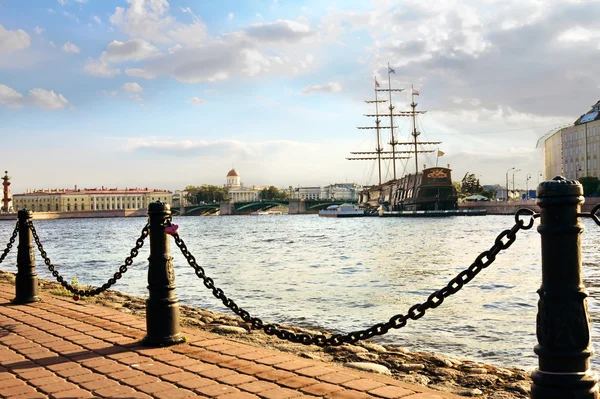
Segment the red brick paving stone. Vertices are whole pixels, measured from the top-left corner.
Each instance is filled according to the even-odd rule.
[[[259,393],[265,391],[279,388],[279,386],[273,383],[264,381],[257,381],[246,384],[243,384],[237,387],[239,388],[246,391],[253,393]]]
[[[85,374],[73,376],[67,378],[68,380],[77,384],[85,383],[87,382],[104,379],[105,377],[101,375],[97,374],[89,373],[91,374]]]
[[[137,389],[152,396],[154,396],[155,393],[166,390],[174,389],[176,387],[172,384],[163,382],[153,382],[155,383],[151,383],[138,386]]]
[[[249,375],[241,374],[236,374],[238,373],[230,375],[229,375],[217,378],[217,382],[218,381],[222,383],[234,386],[251,382],[258,380],[254,377]]]
[[[406,397],[406,399],[443,399],[448,397],[446,396],[441,396],[437,394],[432,392],[433,393],[420,393]]]
[[[342,384],[349,381],[356,380],[362,378],[358,375],[345,372],[334,372],[332,373],[326,374],[318,376],[318,379],[322,381],[327,382],[334,384]]]
[[[250,360],[255,360],[263,358],[272,357],[273,355],[272,353],[263,351],[264,350],[258,350],[250,352],[240,354],[236,356],[241,359]]]
[[[209,338],[192,343],[192,344],[189,345],[195,347],[207,348],[207,347],[230,343],[231,342],[226,339],[220,338]]]
[[[196,393],[185,389],[177,388],[172,390],[167,390],[158,392],[153,395],[155,398],[162,399],[177,399],[196,398],[198,397]]]
[[[270,371],[263,373],[257,374],[256,376],[261,379],[278,382],[281,380],[287,379],[296,376],[295,374],[287,371],[281,370],[272,370],[274,371]]]
[[[192,365],[197,363],[199,362],[195,359],[190,359],[186,357],[181,359],[175,360],[165,361],[166,364],[179,368]]]
[[[319,383],[317,384],[311,385],[300,388],[301,391],[311,394],[319,396],[323,396],[330,393],[338,391],[345,389],[338,385],[331,384],[325,383]]]
[[[49,365],[46,368],[53,371],[57,371],[72,368],[78,368],[82,367],[78,363],[67,360],[61,363],[60,363]]]
[[[151,376],[144,374],[142,374],[142,375],[130,378],[120,380],[122,383],[127,385],[136,387],[139,386],[147,384],[155,383],[160,381],[157,377]]]
[[[220,396],[219,399],[258,399],[259,397],[255,395],[244,392],[235,392],[237,393],[232,393]]]
[[[238,372],[251,375],[255,375],[261,373],[274,370],[273,368],[265,365],[253,364],[252,365],[240,368],[237,369]]]
[[[217,366],[200,362],[197,361],[194,365],[188,366],[183,367],[185,370],[196,373],[205,370],[213,369],[217,368]]]
[[[368,390],[368,393],[374,395],[388,399],[392,399],[405,397],[415,393],[413,390],[409,390],[394,386],[384,386],[372,390]]]
[[[130,368],[125,366],[121,364],[115,364],[113,365],[106,365],[94,368],[95,371],[99,373],[106,374],[112,374],[120,372],[124,372],[130,370]]]
[[[260,393],[260,398],[271,399],[280,399],[297,398],[303,395],[302,393],[295,390],[284,388],[279,388],[273,390],[265,391]]]
[[[237,388],[222,384],[213,384],[201,387],[196,388],[195,391],[207,396],[212,397],[216,397],[230,393],[235,392],[240,392]]]
[[[215,381],[208,379],[196,376],[193,378],[182,380],[177,382],[177,385],[190,389],[194,389],[210,385],[214,385],[217,384]]]
[[[227,355],[223,355],[219,353],[206,350],[202,350],[204,351],[195,352],[188,354],[189,357],[200,360],[204,362],[213,363],[215,364],[220,363],[224,363],[235,359],[234,357]]]
[[[222,367],[234,369],[237,369],[255,364],[255,363],[252,362],[247,360],[240,359],[236,359],[219,365]]]
[[[128,370],[116,373],[111,373],[107,374],[109,377],[121,381],[129,378],[138,377],[144,375],[142,372],[130,369],[128,369]]]
[[[52,384],[56,383],[65,382],[65,380],[56,376],[57,375],[51,375],[51,376],[33,379],[29,380],[29,383],[33,385],[38,386]]]
[[[52,384],[44,385],[38,387],[38,390],[51,394],[55,393],[56,392],[78,389],[78,386],[69,382],[64,382],[56,383]]]
[[[11,396],[10,399],[47,399],[47,396],[43,394],[36,391],[35,392],[31,392],[22,394],[15,396]]]
[[[161,378],[164,380],[171,382],[175,382],[182,381],[187,379],[191,379],[197,377],[195,374],[183,371],[181,372],[175,373],[162,376]]]
[[[269,365],[275,365],[281,363],[286,363],[295,360],[295,358],[289,355],[277,355],[275,356],[271,356],[269,357],[256,359],[256,362],[259,363]]]
[[[326,396],[326,398],[331,399],[369,399],[374,398],[374,397],[363,392],[356,391],[350,390],[343,390],[345,391],[340,391],[334,392]],[[406,398],[409,399],[411,398]]]
[[[235,371],[229,370],[231,369],[221,368],[215,368],[217,369],[212,369],[201,371],[197,373],[207,378],[214,379],[215,379],[229,375],[236,374]]]
[[[27,394],[38,393],[35,389],[31,387],[26,385],[21,385],[23,386],[16,386],[2,390],[2,395],[5,397],[11,397],[19,395]]]
[[[313,366],[311,367],[295,370],[294,369],[295,373],[303,375],[310,377],[318,377],[322,375],[328,374],[336,370],[335,369],[321,366]]]
[[[296,376],[282,380],[276,381],[281,385],[291,388],[297,389],[305,386],[312,385],[319,383],[319,381],[314,379],[302,376]]]
[[[92,397],[92,394],[90,392],[80,389],[74,389],[72,390],[64,391],[53,393],[52,396],[55,399],[64,399],[83,398]]]
[[[107,377],[102,377],[102,378],[85,382],[79,383],[80,386],[88,390],[94,391],[100,389],[111,387],[119,385],[116,381],[105,378]]]
[[[0,381],[0,391],[1,393],[4,389],[13,387],[18,386],[25,385],[25,382],[16,378],[13,376],[12,378],[8,379],[4,379]]]
[[[94,392],[94,396],[95,395],[103,397],[116,398],[122,398],[129,397],[137,391],[127,386],[118,385],[116,386],[99,389]]]
[[[65,378],[70,377],[74,377],[74,376],[90,374],[93,372],[88,369],[82,368],[83,367],[79,367],[77,368],[73,368],[60,370],[55,373],[60,376]]]
[[[368,379],[357,379],[340,384],[347,388],[356,390],[361,391],[369,391],[373,390],[377,388],[384,387],[386,384]],[[414,393],[414,391],[410,391],[404,390],[404,392]]]

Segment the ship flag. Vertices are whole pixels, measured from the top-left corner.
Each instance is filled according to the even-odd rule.
[[[376,78],[375,79],[375,83],[376,87],[380,87],[380,85]]]
[[[393,69],[388,65],[388,73],[394,73],[395,75],[395,70]]]
[[[420,95],[420,91],[416,89],[413,87],[412,90],[413,95]]]
[[[439,150],[438,151],[438,157],[444,156],[445,154],[445,153]]]

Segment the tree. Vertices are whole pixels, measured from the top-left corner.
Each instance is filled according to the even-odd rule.
[[[583,177],[578,179],[581,184],[582,184],[584,192],[584,196],[597,196],[600,191],[600,179],[594,177],[589,176]]]
[[[186,187],[187,194],[186,199],[193,205],[198,205],[203,203],[207,203],[220,202],[228,199],[227,194],[227,190],[223,187],[205,184],[200,186],[190,186]]]
[[[281,190],[273,186],[269,186],[268,188],[264,188],[264,189],[260,191],[259,196],[260,199],[265,200],[270,200],[287,199],[288,197],[288,192],[285,190]]]
[[[461,182],[461,189],[460,193],[464,196],[468,196],[476,194],[481,194],[484,190],[480,184],[479,179],[476,178],[475,174],[469,173],[467,172],[463,178]]]

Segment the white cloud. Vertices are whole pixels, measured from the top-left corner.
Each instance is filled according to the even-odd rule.
[[[24,96],[13,89],[3,84],[0,84],[0,105],[4,105],[10,108],[17,108],[21,106],[20,102],[23,97]]]
[[[66,5],[67,3],[67,1],[65,0],[57,0],[58,3],[62,6]]]
[[[276,20],[278,21],[267,23],[260,23],[254,24],[244,29],[244,31],[248,37],[264,42],[281,42],[292,43],[311,38],[316,38],[317,34],[309,25],[301,22],[290,20]]]
[[[143,92],[143,90],[142,86],[135,82],[126,82],[122,87],[123,90],[134,93],[139,93]]]
[[[87,0],[75,0],[75,2],[80,3],[80,4],[87,3]]]
[[[92,19],[98,24],[101,24],[102,23],[100,18],[99,17],[94,15],[93,17],[92,15]]]
[[[76,45],[70,42],[66,42],[62,47],[62,51],[64,52],[73,53],[80,53],[80,48]]]
[[[84,65],[84,70],[89,74],[94,76],[103,77],[113,77],[121,73],[120,69],[111,68],[107,62],[98,60],[89,59],[85,66]]]
[[[43,33],[46,30],[43,28],[41,28],[37,26],[34,29],[35,33],[39,35]]]
[[[588,29],[578,26],[564,31],[558,36],[558,40],[562,42],[587,42],[591,40],[597,40],[600,36],[600,30],[596,30]]]
[[[188,102],[199,105],[205,103],[205,100],[201,99],[198,97],[193,97],[189,99]]]
[[[51,90],[45,90],[40,88],[36,88],[29,91],[29,96],[34,103],[40,107],[44,109],[53,110],[62,108],[69,102],[62,94],[58,94]]]
[[[329,82],[329,83],[322,85],[312,85],[304,88],[302,91],[303,94],[308,94],[317,92],[332,93],[336,93],[341,91],[342,87],[340,83],[338,82]]]
[[[228,16],[228,20],[230,21],[234,19],[234,13],[229,13]]]
[[[54,42],[52,41],[50,41],[49,44],[51,47],[56,48],[56,46]]]
[[[17,50],[21,50],[30,47],[30,36],[24,31],[20,29],[16,30],[7,30],[0,24],[0,53],[10,53]]]
[[[103,52],[101,58],[105,60],[113,62],[130,61],[137,61],[142,60],[160,55],[159,50],[152,44],[142,39],[135,39],[125,42],[123,42],[116,40],[108,44],[105,52]]]
[[[55,14],[55,11],[53,9],[49,8],[50,9],[47,9],[48,14]]]
[[[126,68],[125,73],[129,76],[136,77],[140,77],[146,79],[153,79],[157,76],[153,74],[148,72],[143,69],[137,68]]]

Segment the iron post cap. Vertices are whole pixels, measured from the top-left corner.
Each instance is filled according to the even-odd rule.
[[[551,180],[540,183],[536,190],[537,196],[538,198],[545,197],[578,196],[583,196],[583,187],[578,180],[568,180],[562,176],[556,176]]]
[[[23,209],[18,211],[18,219],[23,220],[29,219],[32,218],[32,211],[25,209]]]
[[[148,207],[148,213],[159,213],[166,212],[170,213],[170,205],[167,203],[166,203],[159,200],[150,203]]]

